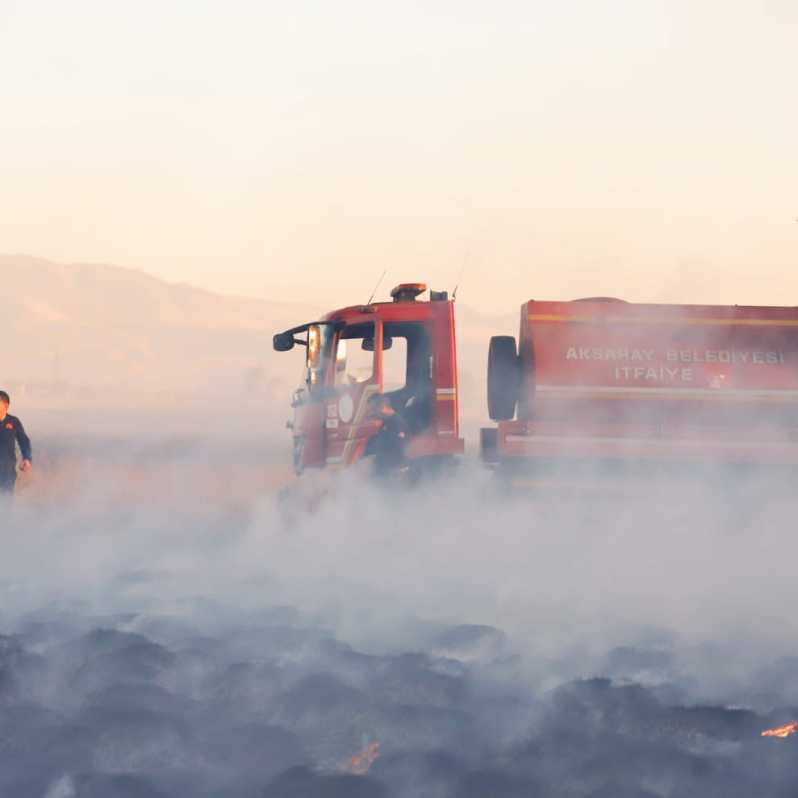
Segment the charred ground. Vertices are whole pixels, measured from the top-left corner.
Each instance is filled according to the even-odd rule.
[[[429,640],[429,650],[376,655],[357,651],[288,609],[276,609],[209,633],[175,617],[148,615],[93,617],[54,608],[19,619],[15,632],[0,639],[0,715],[4,731],[0,759],[0,794],[21,798],[203,796],[282,798],[306,796],[404,796],[422,798],[546,796],[794,796],[798,759],[794,740],[763,740],[761,730],[798,714],[798,708],[785,706],[770,713],[674,702],[681,688],[664,682],[654,689],[624,679],[624,664],[633,667],[652,653],[631,648],[611,655],[616,677],[582,679],[540,692],[524,688],[508,640],[493,657],[473,659],[473,646],[499,634],[485,626],[443,629]],[[349,774],[351,757],[375,741],[381,751],[366,775]],[[451,645],[452,635],[464,648]]]
[[[79,486],[63,474],[56,495],[32,488],[6,518],[0,632],[0,795],[18,798],[358,798],[624,798],[793,796],[798,782],[798,737],[762,738],[761,731],[798,719],[797,665],[787,605],[794,597],[788,495],[766,498],[758,486],[701,500],[701,489],[684,487],[677,501],[660,487],[612,506],[541,505],[492,493],[482,475],[461,474],[458,483],[423,486],[410,497],[367,487],[355,473],[313,508],[287,508],[263,491],[264,475],[235,482],[238,490],[220,491],[216,451],[190,445],[175,452],[114,449],[113,466]],[[744,495],[749,513],[735,512],[735,497]],[[74,467],[66,456],[51,468]]]

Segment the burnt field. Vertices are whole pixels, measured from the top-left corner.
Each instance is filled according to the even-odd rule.
[[[428,649],[369,656],[303,623],[289,610],[275,610],[208,633],[163,616],[82,617],[54,610],[24,619],[14,634],[0,639],[1,794],[11,796],[155,798],[159,796],[297,797],[302,796],[415,796],[427,798],[539,796],[792,796],[798,772],[796,742],[760,737],[760,731],[796,716],[798,710],[784,706],[770,713],[680,702],[678,685],[644,687],[621,676],[626,671],[668,669],[668,654],[631,648],[610,652],[604,671],[616,677],[571,681],[543,692],[525,688],[514,677],[516,666],[499,631],[489,627],[453,627],[430,637]],[[782,662],[781,677],[791,678],[796,664]]]
[[[763,737],[761,731],[798,721],[798,652],[795,645],[791,497],[752,483],[706,494],[700,485],[683,485],[677,499],[660,485],[616,503],[540,502],[497,494],[479,471],[402,495],[366,485],[361,474],[348,475],[321,499],[303,494],[277,500],[273,487],[280,482],[253,457],[233,457],[231,470],[219,477],[216,456],[191,447],[169,452],[134,451],[97,463],[55,454],[4,519],[4,553],[0,578],[0,795],[18,798],[295,798],[337,796],[432,798],[743,796],[794,796],[798,787],[798,735]]]

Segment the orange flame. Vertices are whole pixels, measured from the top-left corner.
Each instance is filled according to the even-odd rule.
[[[378,757],[380,752],[380,742],[375,742],[370,744],[361,752],[353,756],[349,761],[345,767],[346,771],[354,775],[366,775],[375,761]]]
[[[798,730],[798,722],[793,722],[793,723],[780,727],[763,731],[761,734],[762,737],[775,737],[784,739],[797,732]]]

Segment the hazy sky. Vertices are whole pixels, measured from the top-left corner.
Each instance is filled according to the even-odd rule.
[[[792,0],[514,2],[337,0],[292,2],[0,0],[0,253],[23,252],[59,260],[112,262],[218,290],[335,305],[365,300],[382,268],[390,269],[385,286],[403,279],[426,279],[438,287],[451,287],[465,264],[462,300],[493,310],[514,310],[523,299],[611,293],[633,299],[798,303],[798,3]]]

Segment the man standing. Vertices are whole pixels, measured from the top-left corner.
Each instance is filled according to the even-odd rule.
[[[0,494],[10,494],[14,491],[17,474],[17,464],[16,445],[19,445],[22,458],[21,471],[28,471],[32,465],[32,452],[30,440],[18,418],[9,414],[10,396],[4,391],[0,391]]]
[[[403,417],[395,410],[386,396],[382,394],[376,394],[369,398],[370,415],[382,421],[382,428],[372,440],[371,445],[375,458],[375,471],[378,476],[386,476],[394,473],[405,464],[406,459],[405,455],[408,433],[408,427]]]

